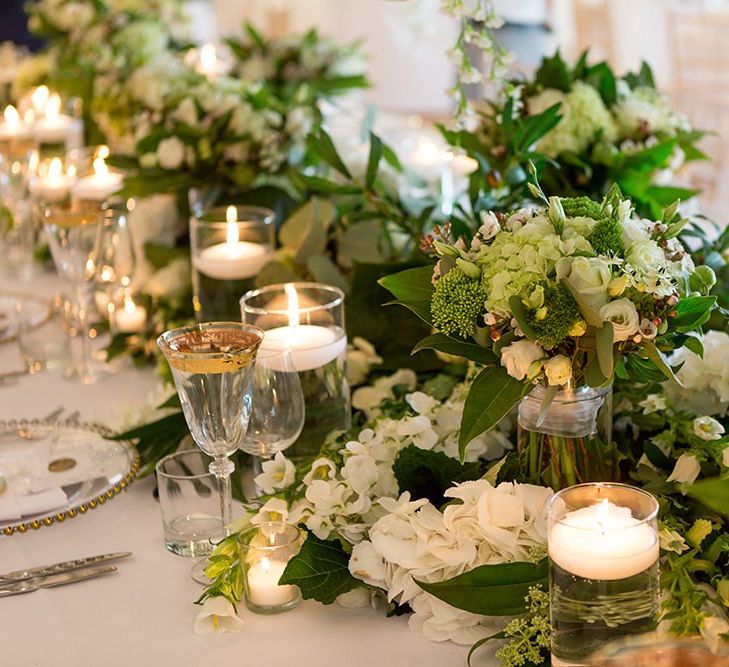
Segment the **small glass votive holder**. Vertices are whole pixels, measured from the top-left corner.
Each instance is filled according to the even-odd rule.
[[[272,210],[262,207],[229,205],[212,207],[201,213],[192,216],[190,220],[191,257],[193,272],[193,305],[198,321],[237,321],[239,317],[239,301],[242,295],[255,287],[255,280],[260,271],[273,257],[275,238],[275,215]]]
[[[729,667],[729,657],[725,654],[715,655],[704,642],[698,639],[680,638],[652,633],[635,637],[630,637],[611,643],[593,655],[589,667]]]
[[[589,664],[590,655],[608,642],[621,637],[651,632],[656,626],[660,600],[659,569],[659,543],[657,523],[658,502],[651,494],[635,487],[616,483],[588,483],[567,488],[552,496],[548,508],[548,549],[550,560],[550,601],[552,666],[557,667],[580,667]]]
[[[294,585],[280,585],[279,580],[284,571],[289,560],[297,554],[301,546],[301,531],[295,526],[281,522],[266,522],[250,527],[239,534],[238,539],[240,561],[243,572],[246,606],[255,613],[269,614],[289,610],[298,604],[301,596],[298,587]]]
[[[67,377],[72,371],[72,362],[70,338],[63,326],[63,313],[53,305],[48,305],[38,300],[20,297],[16,299],[15,307],[18,345],[22,365],[31,374],[46,371],[58,373]]]
[[[171,552],[184,557],[198,558],[207,556],[214,550],[215,542],[221,538],[221,523],[220,504],[215,477],[209,470],[210,457],[197,450],[190,450],[173,453],[163,458],[155,465],[165,547]]]
[[[351,426],[350,390],[346,375],[346,355],[347,341],[344,312],[344,294],[339,288],[323,284],[302,282],[271,285],[245,294],[240,301],[241,314],[243,322],[256,325],[265,331],[261,352],[288,349],[304,393],[305,411],[305,424],[300,436],[287,452],[287,456],[296,460],[317,454],[326,438],[332,431],[347,431]]]

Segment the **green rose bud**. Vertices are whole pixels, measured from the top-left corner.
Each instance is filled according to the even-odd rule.
[[[706,295],[708,294],[716,283],[716,276],[713,270],[707,266],[703,265],[695,268],[689,279],[690,289],[693,291]]]
[[[471,278],[477,279],[481,277],[481,271],[478,266],[468,261],[459,258],[456,260],[456,264],[463,272],[467,276]]]
[[[438,240],[434,240],[433,244],[437,252],[441,255],[448,256],[456,258],[460,256],[458,250],[451,246]]]

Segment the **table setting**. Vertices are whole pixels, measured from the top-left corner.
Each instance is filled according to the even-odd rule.
[[[701,216],[702,195],[690,182],[706,136],[656,84],[647,62],[631,73],[589,57],[546,53],[537,69],[522,68],[501,44],[499,7],[488,0],[434,3],[454,33],[452,111],[438,120],[379,109],[363,100],[369,77],[361,46],[313,29],[294,33],[283,1],[272,25],[246,23],[237,35],[198,43],[180,0],[156,0],[141,7],[108,1],[35,0],[27,6],[28,28],[46,40],[39,54],[8,44],[0,52],[14,66],[1,100],[0,163],[0,598],[7,664],[19,666],[260,661],[267,665],[303,664],[612,667],[629,664],[724,667],[729,664],[729,235],[724,222]]]

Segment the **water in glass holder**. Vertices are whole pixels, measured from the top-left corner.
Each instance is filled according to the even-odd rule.
[[[658,503],[650,493],[626,485],[607,483],[592,483],[570,487],[554,495],[549,504],[548,531],[548,547],[550,559],[550,607],[552,634],[552,665],[556,667],[579,667],[587,665],[591,654],[606,643],[620,637],[648,632],[655,628],[659,606],[659,544],[657,526]]]

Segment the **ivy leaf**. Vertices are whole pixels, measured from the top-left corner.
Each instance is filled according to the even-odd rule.
[[[413,349],[413,354],[425,349],[433,349],[448,354],[459,356],[484,365],[493,364],[497,361],[497,357],[492,351],[477,344],[454,339],[442,333],[435,333],[420,341]]]
[[[501,367],[484,368],[475,379],[471,387],[465,402],[459,437],[459,454],[462,460],[468,445],[474,438],[494,427],[529,390],[529,385],[512,377]]]
[[[354,578],[349,571],[348,567],[350,556],[343,548],[339,540],[321,540],[309,531],[307,537],[298,554],[289,561],[278,583],[298,586],[304,599],[313,599],[325,605],[332,604],[340,594],[346,593],[361,585],[360,581]]]
[[[393,472],[397,481],[400,493],[409,491],[413,500],[427,498],[436,508],[445,502],[444,492],[456,483],[478,479],[482,476],[483,470],[481,464],[474,462],[463,464],[441,452],[424,450],[414,445],[409,445],[400,451],[393,465]]]
[[[544,558],[539,563],[517,562],[481,566],[444,582],[430,583],[415,581],[422,589],[456,608],[477,614],[493,616],[522,614],[526,611],[525,599],[531,586],[540,585],[547,589],[548,559]]]

